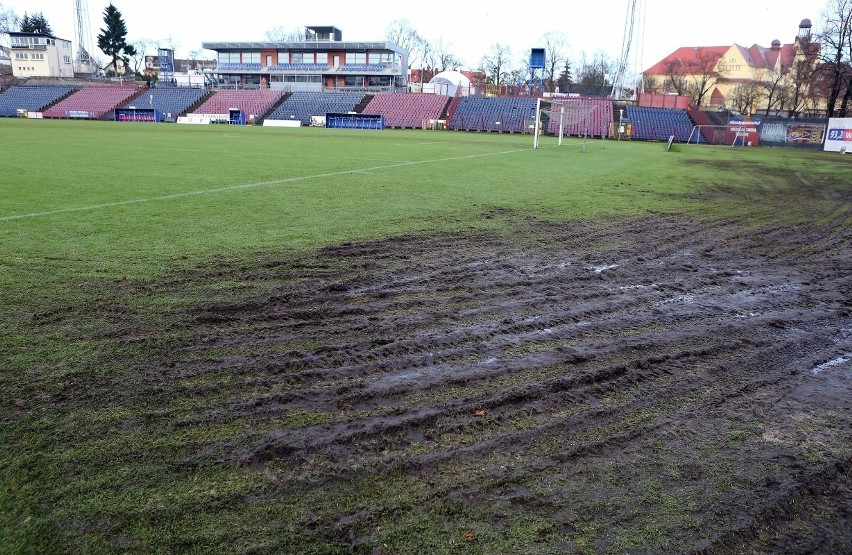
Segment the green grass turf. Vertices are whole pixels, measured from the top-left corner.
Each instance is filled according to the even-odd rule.
[[[820,186],[827,190],[850,181],[850,165],[836,155],[785,150],[741,149],[678,145],[669,153],[662,144],[589,141],[570,139],[561,147],[550,137],[535,151],[530,136],[392,130],[378,131],[130,124],[0,119],[0,137],[7,153],[0,162],[0,356],[4,361],[0,376],[0,553],[119,552],[128,545],[141,552],[249,551],[271,545],[286,553],[299,548],[286,543],[300,531],[287,529],[313,508],[333,502],[353,512],[364,502],[419,506],[428,501],[427,491],[411,491],[402,477],[389,476],[383,484],[354,483],[340,492],[320,492],[314,500],[290,496],[265,504],[240,503],[267,480],[256,472],[232,467],[186,471],[173,466],[197,445],[241,434],[239,421],[222,426],[177,429],[145,416],[158,406],[147,407],[134,366],[182,337],[154,337],[118,344],[109,333],[127,324],[155,330],[160,319],[179,328],[174,303],[199,303],[210,291],[194,291],[190,282],[179,299],[145,288],[186,269],[238,263],[249,269],[265,256],[283,256],[343,242],[376,239],[397,234],[476,229],[510,230],[523,219],[562,220],[672,212],[695,218],[732,214],[761,223],[803,218],[796,206],[772,207],[770,216],[760,206],[761,191],[771,187]],[[434,541],[418,516],[385,532],[397,544]],[[522,529],[504,550],[524,549],[523,533],[536,532],[535,514],[530,521],[507,523]],[[190,397],[174,400],[173,411],[195,401]],[[335,552],[333,537],[324,552]]]
[[[383,132],[219,126],[146,125],[87,122],[0,120],[0,136],[8,149],[0,185],[0,255],[17,260],[61,259],[74,271],[104,271],[110,275],[149,276],[168,268],[182,256],[193,260],[240,255],[248,251],[299,251],[347,240],[371,239],[398,233],[503,225],[482,215],[506,210],[543,219],[568,219],[656,211],[706,210],[708,205],[687,196],[705,185],[725,181],[728,186],[770,186],[777,175],[723,171],[727,162],[769,163],[787,173],[808,169],[811,160],[826,157],[820,153],[679,146],[667,154],[658,143],[632,143],[590,140],[584,153],[577,138],[558,148],[553,138],[543,140],[544,147],[534,152],[530,136],[389,130]]]

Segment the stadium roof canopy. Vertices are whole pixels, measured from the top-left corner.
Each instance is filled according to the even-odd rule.
[[[310,40],[300,40],[302,41],[265,42],[202,42],[202,49],[217,51],[264,50],[319,51],[352,51],[385,50],[395,52],[407,58],[408,54],[407,50],[393,43],[387,42],[377,42]]]

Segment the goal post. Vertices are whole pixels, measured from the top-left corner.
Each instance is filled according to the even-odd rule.
[[[729,125],[694,125],[687,141],[687,144],[691,143],[695,144],[722,145],[731,146],[731,137],[737,138],[737,133],[731,129]]]
[[[572,129],[578,135],[582,135],[585,139],[589,133],[588,124],[589,116],[595,110],[596,105],[579,98],[537,98],[533,130],[534,142],[533,148],[539,148],[541,136],[545,134],[558,136],[558,144],[562,145],[564,135],[571,134]]]

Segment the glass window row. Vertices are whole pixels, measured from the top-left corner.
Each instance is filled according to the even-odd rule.
[[[363,52],[345,52],[345,64],[365,64],[369,63],[376,64],[397,65],[401,64],[401,58],[397,53],[380,51]],[[281,64],[290,63],[302,63],[328,65],[330,57],[330,53],[326,52],[278,51],[277,63]],[[219,52],[217,61],[221,64],[253,63],[257,64],[261,63],[261,54],[258,50],[253,52]],[[265,62],[270,66],[270,56],[266,56]]]

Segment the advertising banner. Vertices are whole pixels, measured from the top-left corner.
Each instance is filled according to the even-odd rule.
[[[825,142],[824,150],[834,152],[852,152],[852,118],[831,118],[829,121],[828,130]]]
[[[758,146],[760,135],[759,129],[761,121],[757,119],[745,118],[740,119],[729,119],[727,132],[726,143],[730,145],[745,146]]]
[[[824,139],[825,131],[825,125],[806,123],[792,123],[787,126],[785,142],[788,144],[822,144]]]

